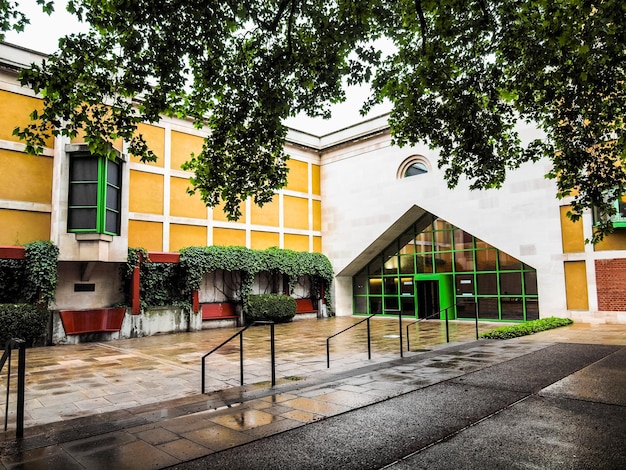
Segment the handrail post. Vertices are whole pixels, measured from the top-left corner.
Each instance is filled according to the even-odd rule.
[[[329,346],[330,338],[327,338],[326,341],[326,346],[327,364],[327,368],[330,368],[330,348]]]
[[[242,385],[243,387],[244,381],[244,375],[243,354],[243,349],[244,345],[243,340],[243,335],[241,331],[239,335],[240,339],[240,346],[239,350],[240,358],[240,385]]]
[[[445,313],[445,317],[446,333],[446,342],[449,343],[449,330],[448,315],[448,311],[449,307],[445,309],[444,308]]]
[[[371,338],[370,331],[370,318],[367,318],[367,335],[368,355],[368,360],[371,360],[371,341],[370,336]]]
[[[4,431],[7,431],[8,425],[9,404],[10,390],[11,365],[11,356],[12,346],[9,340],[5,347],[5,352],[3,358],[8,361],[7,370],[7,382],[6,391],[5,410]]]
[[[399,331],[400,351],[400,357],[403,357],[403,341],[402,322],[402,311],[398,310],[399,327]]]
[[[276,384],[275,363],[275,332],[274,328],[275,326],[273,322],[270,325],[270,336],[271,358],[271,384],[273,388]]]
[[[479,337],[479,333],[478,320],[478,311],[476,307],[475,310],[475,324],[476,338],[478,341]]]
[[[205,370],[206,368],[205,363],[206,357],[203,357],[202,359],[201,370],[202,375],[201,380],[201,393],[204,394],[205,392],[205,374],[206,376]]]
[[[17,406],[16,438],[23,438],[24,434],[24,420],[25,390],[25,373],[26,353],[25,342],[22,340],[16,340],[19,349],[18,354],[18,383]]]
[[[410,324],[406,326],[406,334],[407,348],[407,352],[410,352],[410,344],[409,327],[411,326]]]

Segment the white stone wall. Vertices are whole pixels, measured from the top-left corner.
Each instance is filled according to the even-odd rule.
[[[352,311],[352,289],[350,276],[390,242],[423,210],[438,216],[537,269],[541,316],[567,315],[566,308],[559,211],[555,182],[544,178],[550,167],[548,160],[524,165],[517,170],[508,172],[506,183],[498,190],[470,191],[467,182],[461,181],[457,188],[449,190],[437,165],[438,154],[424,145],[401,148],[392,145],[389,133],[380,133],[372,137],[327,151],[322,154],[322,172],[323,218],[322,227],[324,251],[331,261],[338,277],[335,283],[335,306],[337,315],[350,315]],[[399,179],[396,174],[403,161],[413,155],[422,155],[430,162],[431,170],[428,174]]]

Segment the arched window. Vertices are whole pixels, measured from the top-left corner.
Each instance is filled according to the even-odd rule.
[[[398,179],[421,175],[428,173],[430,170],[430,165],[428,161],[424,156],[418,155],[413,155],[405,160],[399,167],[397,175]]]

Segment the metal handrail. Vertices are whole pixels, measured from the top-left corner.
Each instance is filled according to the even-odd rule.
[[[16,438],[23,438],[24,432],[24,408],[25,402],[24,398],[25,392],[25,365],[26,361],[25,346],[25,341],[21,339],[10,339],[5,345],[5,349],[0,361],[0,373],[8,359],[7,376],[6,397],[5,414],[4,431],[7,431],[8,423],[8,413],[10,390],[11,362],[11,352],[13,348],[18,347],[18,384],[17,399],[16,422]]]
[[[256,321],[243,328],[209,352],[202,356],[202,368],[201,389],[203,394],[205,393],[206,369],[206,358],[213,353],[228,343],[233,339],[238,336],[240,337],[240,347],[239,351],[240,355],[240,384],[244,385],[243,353],[243,334],[246,330],[255,325],[270,325],[270,333],[271,377],[271,383],[272,387],[276,385],[275,370],[275,346],[274,321]]]
[[[448,313],[448,309],[454,308],[458,306],[458,304],[454,304],[428,316],[419,319],[413,322],[406,326],[407,346],[407,351],[410,351],[409,327],[424,320],[431,319],[431,318],[440,317],[441,313],[445,311],[446,333],[446,342],[449,343],[449,336]],[[476,310],[475,323],[476,339],[478,339],[478,314]]]
[[[364,322],[367,322],[367,335],[368,355],[368,359],[371,359],[371,351],[370,328],[370,324],[369,320],[377,314],[372,314],[364,319],[330,336],[326,340],[327,365],[327,368],[330,368],[330,340],[336,336],[345,332],[355,327]]]

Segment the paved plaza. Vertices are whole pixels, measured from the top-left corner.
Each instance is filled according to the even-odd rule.
[[[372,361],[368,361],[364,324],[331,341],[331,368],[326,368],[326,338],[361,319],[348,317],[293,322],[276,326],[277,386],[269,387],[269,328],[257,326],[246,333],[244,344],[245,386],[239,387],[238,342],[208,360],[207,385],[211,393],[200,396],[200,357],[235,332],[230,329],[99,343],[28,349],[26,430],[24,439],[15,440],[11,414],[7,433],[1,434],[0,469],[31,468],[366,468],[422,468],[421,458],[433,468],[464,468],[436,455],[442,449],[474,468],[477,463],[448,446],[455,441],[461,446],[475,433],[493,431],[488,427],[514,411],[527,410],[539,400],[557,400],[561,405],[545,408],[555,416],[538,427],[548,427],[562,419],[564,400],[578,411],[582,403],[593,403],[596,409],[577,424],[582,430],[593,416],[614,416],[592,424],[596,430],[595,445],[621,444],[626,413],[626,329],[619,325],[576,325],[508,341],[475,340],[474,323],[454,322],[450,324],[451,345],[445,345],[445,324],[428,321],[411,327],[411,351],[400,357],[398,320],[372,319]],[[552,468],[613,468],[625,461],[623,447],[606,462],[581,445],[579,456],[581,464]],[[577,429],[569,421],[552,432],[554,442],[572,440],[563,430]],[[536,422],[523,415],[516,420],[521,431],[528,429],[532,440]],[[297,438],[307,452],[291,455],[292,440]],[[537,463],[537,457],[517,451],[519,462]],[[403,433],[397,443],[390,438],[397,432]],[[549,451],[543,468],[551,468]],[[436,412],[436,419],[420,415]],[[410,414],[402,411],[407,405],[413,407]],[[481,324],[481,332],[494,326]],[[530,468],[520,464],[506,468]],[[599,465],[588,466],[590,458]]]

